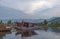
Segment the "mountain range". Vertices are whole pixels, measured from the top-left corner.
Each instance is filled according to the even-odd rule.
[[[24,19],[29,17],[29,15],[25,14],[23,11],[11,8],[3,6],[0,5],[0,19],[18,19],[16,18],[21,19],[19,18],[23,19],[24,17]]]
[[[14,22],[18,21],[19,22],[23,20],[23,21],[26,21],[26,22],[40,23],[40,22],[43,22],[45,19],[25,19],[25,18],[28,18],[30,16],[26,14],[23,11],[20,10],[12,9],[12,8],[4,7],[4,6],[0,6],[0,20],[3,19],[3,22],[6,22],[11,19]],[[47,19],[48,22],[60,22],[60,17],[53,17],[53,18]],[[19,18],[19,19],[16,19]],[[12,15],[13,14],[13,15]],[[4,19],[3,18],[4,18]],[[8,19],[7,18],[8,18]],[[12,18],[12,19],[11,18]],[[24,19],[23,19],[24,18]]]
[[[60,17],[52,17],[54,18],[50,18],[48,22],[60,22]]]

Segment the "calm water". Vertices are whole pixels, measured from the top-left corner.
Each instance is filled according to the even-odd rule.
[[[35,32],[39,35],[35,35],[28,37],[21,37],[21,34],[16,35],[16,32],[11,32],[13,33],[9,32],[6,33],[2,32],[4,33],[0,32],[0,39],[60,39],[60,33],[56,33],[48,30],[47,32],[43,30],[35,30]]]

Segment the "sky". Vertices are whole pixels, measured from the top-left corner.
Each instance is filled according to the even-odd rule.
[[[5,19],[6,18],[6,19],[9,19],[9,18],[15,18],[18,19],[21,18],[21,19],[40,19],[40,18],[43,18],[44,19],[45,18],[46,19],[46,18],[51,18],[51,17],[60,17],[60,0],[0,0],[0,17],[1,19]],[[4,13],[3,11],[5,11]],[[3,8],[5,8],[3,9]],[[8,11],[9,10],[9,11]],[[14,11],[14,12],[13,12]],[[7,12],[7,13],[6,12]],[[17,13],[18,12],[18,13]],[[22,14],[23,13],[23,14]]]

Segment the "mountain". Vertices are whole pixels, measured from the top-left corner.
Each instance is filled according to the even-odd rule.
[[[43,19],[31,19],[32,18],[30,17],[35,18],[31,16],[24,13],[23,11],[11,8],[3,6],[0,5],[0,20],[3,20],[1,21],[6,22],[11,19],[13,22],[17,22],[15,21],[21,22],[22,20],[26,22],[29,22],[38,23],[43,21]],[[29,19],[27,19],[28,17]]]
[[[44,19],[23,19],[24,22],[30,22],[35,23],[39,23],[44,21]]]
[[[22,19],[28,16],[28,15],[23,12],[23,11],[11,8],[3,6],[0,5],[0,19],[13,19],[11,18],[15,19],[14,18],[16,19],[19,18],[17,19],[21,18]]]
[[[48,22],[60,22],[60,17],[52,17],[54,18],[50,18]]]
[[[12,22],[23,22],[21,21],[27,22],[38,23],[45,21],[43,20],[45,19],[11,19]],[[4,19],[6,20],[1,20],[5,23],[7,23],[8,20]]]
[[[14,22],[23,22],[21,21],[28,22],[37,23],[44,22],[45,19],[11,19],[13,23]],[[48,23],[55,22],[60,22],[60,17],[52,17],[54,18],[47,19]],[[6,19],[1,21],[6,22],[9,20]]]

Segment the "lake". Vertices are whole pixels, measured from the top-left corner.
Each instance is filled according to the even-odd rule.
[[[40,30],[35,30],[34,32],[38,33],[36,34],[38,35],[33,35],[29,37],[22,37],[21,34],[16,35],[17,32],[16,31],[12,32],[0,32],[0,39],[60,39],[60,33],[53,32],[49,30],[48,31]]]

